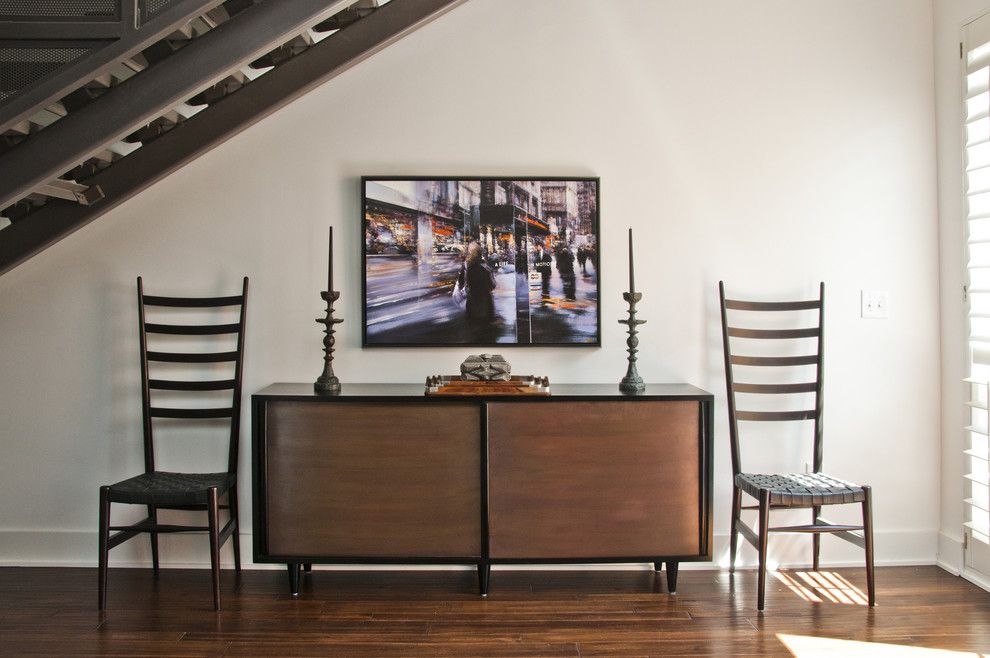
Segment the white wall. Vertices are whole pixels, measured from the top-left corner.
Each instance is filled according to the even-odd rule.
[[[359,175],[368,174],[593,175],[602,177],[603,348],[503,350],[516,371],[546,374],[555,382],[617,382],[624,372],[621,290],[625,280],[624,230],[633,225],[641,251],[637,276],[645,292],[640,372],[650,381],[687,381],[716,392],[716,557],[723,558],[730,480],[716,286],[722,277],[740,297],[811,297],[824,279],[828,298],[826,466],[840,476],[874,484],[879,563],[934,563],[939,522],[939,309],[931,2],[927,0],[773,0],[680,2],[673,0],[470,0],[465,4],[230,141],[0,279],[0,563],[95,563],[98,487],[142,469],[133,278],[142,273],[150,290],[168,293],[219,293],[233,290],[244,273],[252,277],[245,385],[248,394],[274,381],[312,381],[320,371],[319,292],[324,284],[326,226],[336,227],[343,317],[335,370],[343,381],[422,381],[427,374],[454,371],[468,349],[360,349]],[[889,290],[890,320],[859,319],[859,290]],[[809,539],[781,537],[771,548],[775,561],[804,563],[810,554]],[[165,546],[169,562],[206,564],[205,540]],[[826,563],[860,563],[862,553],[828,538],[823,544]],[[145,541],[113,552],[114,564],[143,559]],[[787,447],[773,454],[798,469],[807,458]],[[198,453],[182,453],[173,466],[198,467]],[[249,440],[245,441],[240,476],[249,483]]]
[[[962,291],[966,283],[964,242],[965,230],[963,127],[961,92],[963,86],[962,67],[958,49],[964,25],[990,10],[990,0],[940,0],[934,3],[936,87],[939,231],[940,249],[942,373],[941,531],[939,537],[939,564],[957,573],[963,569],[962,539],[963,507],[961,502],[962,490],[964,436],[961,428],[967,424],[964,404],[966,391],[961,382],[966,375],[966,351],[967,329],[965,320],[966,306]]]

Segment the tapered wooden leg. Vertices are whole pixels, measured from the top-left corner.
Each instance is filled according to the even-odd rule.
[[[238,502],[236,490],[236,484],[230,488],[228,495],[228,500],[230,516],[233,522],[231,538],[232,543],[235,567],[235,571],[240,572],[241,568],[240,542],[239,539],[239,521]]]
[[[866,570],[868,591],[868,602],[871,607],[876,606],[876,598],[874,574],[874,558],[873,535],[872,510],[872,498],[871,487],[864,485],[865,498],[862,504],[865,551]]]
[[[307,573],[311,573],[312,571],[312,563],[304,563],[302,566],[304,572]]]
[[[99,515],[99,538],[98,579],[98,609],[103,611],[106,607],[108,569],[108,546],[110,513],[109,486],[102,486],[100,490]]]
[[[662,569],[663,565],[663,561],[662,560],[660,561],[654,561],[653,563],[654,571],[659,573]]]
[[[211,487],[208,493],[208,521],[210,546],[214,609],[220,611],[220,563],[219,550],[220,546],[219,537],[219,511],[218,492],[216,487]]]
[[[813,543],[813,570],[818,572],[820,563],[820,555],[821,535],[818,533],[812,533]],[[812,524],[816,524],[821,512],[821,506],[814,506],[812,509]]]
[[[489,589],[489,583],[491,566],[490,563],[485,562],[483,563],[478,563],[478,569],[479,589],[481,597],[487,597]]]
[[[759,541],[758,550],[759,556],[758,579],[758,610],[763,612],[765,603],[765,595],[767,556],[767,549],[769,529],[770,491],[765,489],[761,489],[759,499]]]
[[[288,563],[287,565],[290,593],[293,597],[298,596],[299,592],[300,563]]]
[[[733,485],[733,492],[730,536],[730,553],[729,572],[734,574],[738,543],[738,535],[737,524],[740,518],[741,512],[741,491],[737,486]]]
[[[671,594],[676,594],[679,568],[679,562],[676,560],[666,560],[667,578],[667,582],[668,592]]]
[[[153,567],[153,572],[156,577],[159,573],[159,550],[158,533],[153,531],[149,533],[151,547]],[[148,515],[152,523],[158,523],[157,507],[152,505],[147,505]]]

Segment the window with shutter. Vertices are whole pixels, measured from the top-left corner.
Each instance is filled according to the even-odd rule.
[[[967,566],[983,573],[990,573],[990,472],[988,437],[990,433],[990,14],[967,25],[964,32],[963,54],[965,81],[964,89],[965,163],[968,280],[966,290],[969,334],[968,355],[969,423],[966,427],[964,493]]]

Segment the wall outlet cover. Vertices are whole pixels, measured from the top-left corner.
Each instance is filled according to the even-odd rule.
[[[889,315],[889,295],[888,291],[869,290],[861,290],[861,317],[869,319],[886,319]]]

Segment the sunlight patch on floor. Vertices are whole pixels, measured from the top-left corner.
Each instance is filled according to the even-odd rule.
[[[869,656],[875,658],[958,658],[968,657],[977,658],[987,658],[990,654],[983,654],[889,644],[795,635],[777,634],[777,637],[796,658],[809,658],[845,656]]]
[[[865,593],[838,573],[827,571],[778,571],[772,572],[772,576],[805,601],[820,603],[825,602],[848,605],[868,605],[868,598]]]

